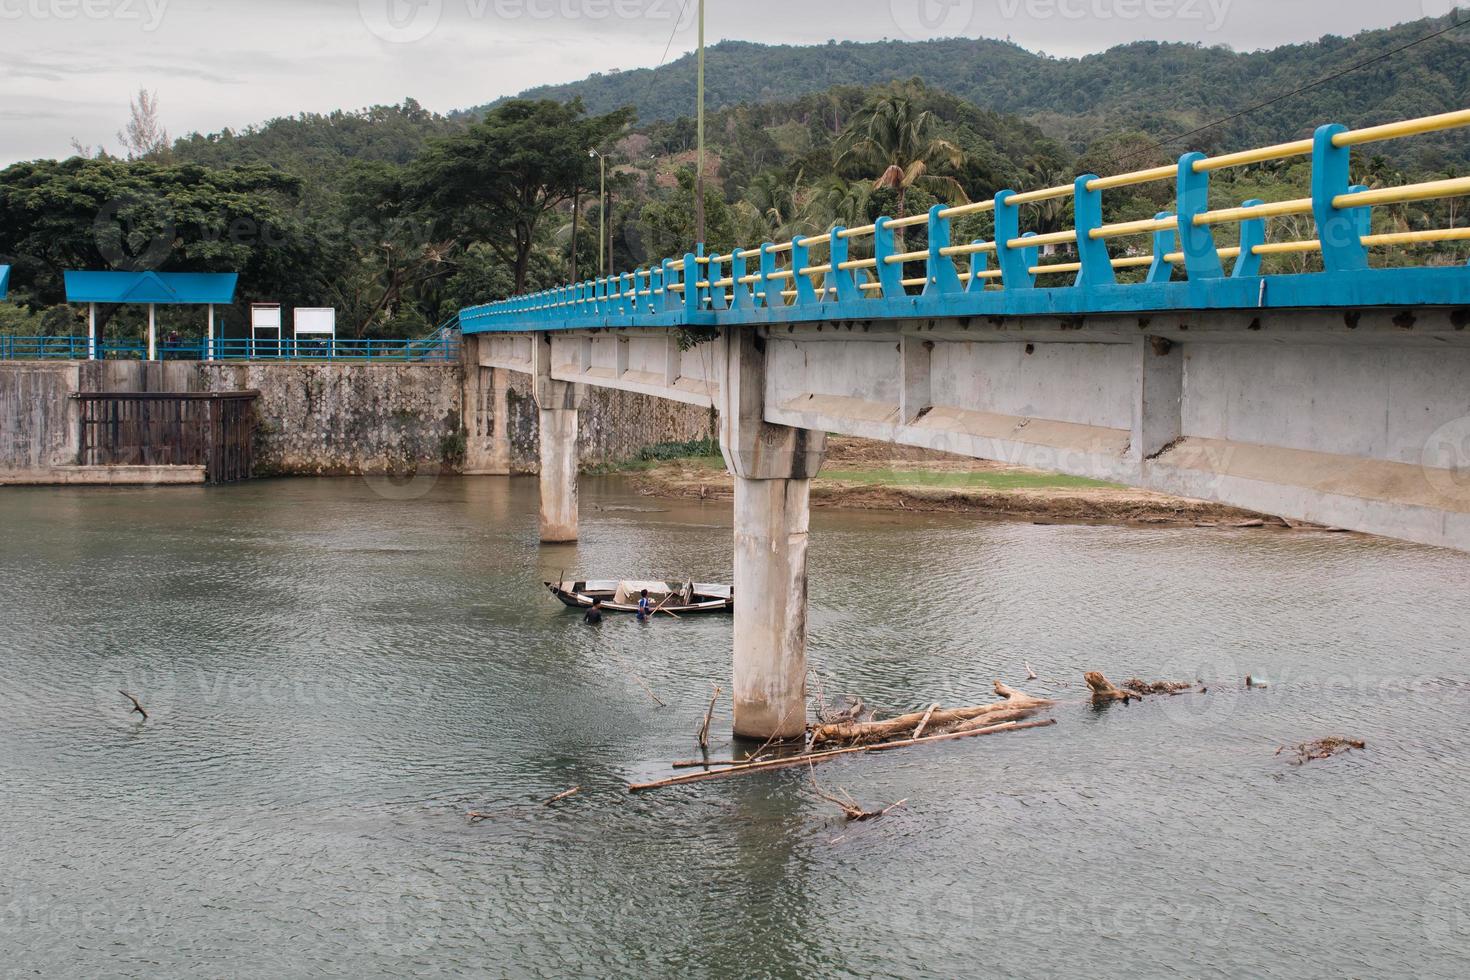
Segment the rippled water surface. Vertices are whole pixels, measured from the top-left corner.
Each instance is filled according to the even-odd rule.
[[[1470,853],[1467,848],[1470,557],[1350,536],[1013,524],[954,517],[817,512],[811,546],[811,660],[827,694],[853,692],[890,709],[986,701],[994,678],[1075,699],[1083,672],[1208,679],[1210,693],[1101,710],[1063,703],[1054,728],[830,763],[816,778],[873,806],[909,801],[885,819],[847,828],[799,770],[629,796],[626,782],[670,775],[669,762],[688,757],[713,681],[729,687],[729,619],[583,627],[538,585],[557,574],[730,578],[730,508],[638,499],[614,479],[585,484],[580,546],[537,547],[534,481],[441,481],[423,498],[357,481],[264,482],[205,491],[0,491],[0,682],[0,974],[73,976],[696,975],[700,976],[1470,976]],[[1334,733],[1367,739],[1368,751],[1295,769],[1275,748]],[[129,716],[119,688],[138,695],[153,717]],[[534,803],[575,785],[583,794],[551,809]],[[670,707],[659,709],[629,675],[635,670]],[[1241,690],[1246,672],[1270,678],[1266,691]],[[506,811],[472,827],[467,811]],[[729,732],[728,700],[715,729]]]

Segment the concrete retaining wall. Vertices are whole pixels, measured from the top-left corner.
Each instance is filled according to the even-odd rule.
[[[79,450],[79,408],[69,396],[79,390],[80,378],[79,365],[72,363],[0,362],[0,481],[31,482],[58,467],[76,463]]]
[[[255,470],[261,476],[378,474],[409,471],[427,462],[478,473],[535,473],[539,465],[539,426],[528,376],[473,368],[470,378],[460,365],[142,362],[117,361],[88,363],[0,362],[0,481],[49,482],[47,475],[77,462],[78,414],[70,395],[79,391],[218,391],[254,389],[261,391]],[[649,444],[707,438],[712,430],[709,411],[632,393],[598,390],[590,392],[580,420],[579,460],[586,466],[630,459]],[[472,420],[462,412],[466,402],[479,408]]]

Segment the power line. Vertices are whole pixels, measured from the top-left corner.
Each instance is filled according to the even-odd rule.
[[[1402,52],[1466,26],[1470,21],[1456,21],[1445,28],[1402,45],[1382,54],[1366,60],[1267,100],[1187,132],[1174,136],[1153,144],[1149,149],[1163,149],[1170,144],[1180,142],[1198,134],[1248,115],[1257,111],[1339,79],[1347,75],[1386,60]],[[1141,151],[1124,160],[1124,164],[1141,155]]]
[[[679,14],[675,20],[674,26],[668,39],[664,53],[658,66],[654,70],[655,72],[663,67],[667,60],[674,39],[678,32],[680,24],[682,24],[684,15],[687,11],[689,0],[683,0]]]

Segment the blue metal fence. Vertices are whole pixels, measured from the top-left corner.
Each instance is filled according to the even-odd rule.
[[[215,339],[212,353],[208,341],[158,342],[157,355],[160,360],[379,362],[428,363],[456,362],[460,356],[460,340],[457,330],[442,328],[427,339],[293,339],[262,341],[239,338]],[[89,356],[89,340],[84,336],[23,337],[0,335],[0,360],[86,360]],[[147,344],[139,341],[98,340],[94,357],[100,360],[142,360],[147,358]]]

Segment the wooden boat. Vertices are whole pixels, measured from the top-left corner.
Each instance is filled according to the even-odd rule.
[[[607,580],[551,583],[544,583],[554,596],[568,607],[581,610],[589,609],[596,600],[602,600],[604,613],[636,613],[641,592],[646,589],[655,607],[680,617],[693,614],[728,613],[734,610],[733,590],[730,586],[714,584],[653,581],[628,581]]]

